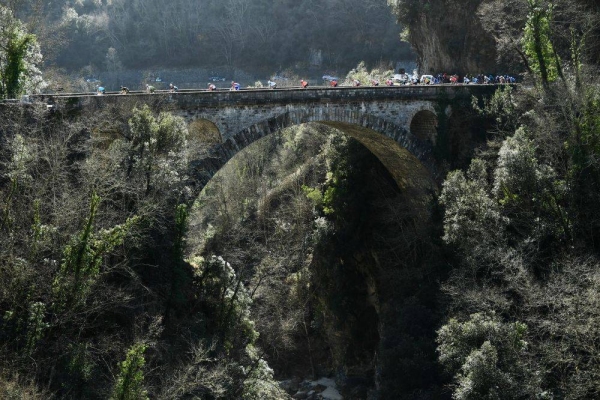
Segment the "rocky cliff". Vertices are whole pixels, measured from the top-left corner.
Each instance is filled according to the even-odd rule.
[[[389,0],[400,21],[406,28],[406,38],[412,45],[417,53],[420,72],[425,73],[451,72],[466,73],[476,73],[495,70],[496,60],[496,46],[493,37],[485,32],[476,12],[483,0],[469,0],[462,2],[447,0],[434,0],[425,2],[412,0]]]
[[[443,72],[465,74],[482,73],[519,73],[525,70],[520,52],[522,34],[528,12],[528,3],[524,0],[388,0],[401,24],[405,27],[404,38],[410,42],[416,52],[421,73],[434,73]],[[570,33],[572,27],[580,39],[585,37],[584,53],[590,63],[598,63],[600,43],[598,37],[600,22],[600,6],[597,1],[583,0],[557,0],[540,2],[543,7],[552,5],[554,18],[553,28],[554,32],[553,43],[563,59],[570,59]]]

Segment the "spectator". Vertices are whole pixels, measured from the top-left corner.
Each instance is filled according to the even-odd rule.
[[[300,83],[301,83],[301,87],[303,88],[307,88],[309,84],[308,83],[308,82],[303,79],[302,79]]]
[[[212,84],[214,83],[209,83],[208,86],[208,90],[211,91],[215,91],[216,89],[216,85]]]
[[[155,91],[155,87],[148,84],[146,86],[146,92],[149,93],[154,93]]]

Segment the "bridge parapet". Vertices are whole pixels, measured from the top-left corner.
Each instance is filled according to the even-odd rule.
[[[308,103],[406,100],[416,100],[435,101],[441,98],[454,99],[458,94],[489,95],[497,89],[498,85],[414,85],[412,86],[372,87],[317,87],[305,89],[247,89],[238,91],[218,90],[220,91],[192,90],[181,91],[176,93],[162,92],[152,93],[131,93],[126,95],[110,94],[98,96],[93,94],[80,94],[40,95],[30,96],[33,100],[46,102],[61,107],[87,107],[102,104],[123,102],[125,99],[148,103],[159,101],[172,103],[176,103],[179,108],[195,108],[199,106],[217,107],[276,104],[295,104]]]

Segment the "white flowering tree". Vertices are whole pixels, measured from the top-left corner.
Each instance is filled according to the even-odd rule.
[[[35,35],[28,33],[23,25],[12,13],[8,8],[0,5],[0,98],[16,98],[27,92],[32,92],[43,88],[44,84],[39,67],[42,61],[42,56]]]

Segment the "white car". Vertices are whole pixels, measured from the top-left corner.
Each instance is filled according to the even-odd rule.
[[[406,83],[409,81],[409,76],[406,74],[395,74],[394,76],[393,74],[392,81],[395,83],[405,84]]]

